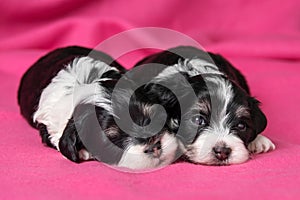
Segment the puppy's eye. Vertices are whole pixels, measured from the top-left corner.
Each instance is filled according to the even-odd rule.
[[[246,131],[247,129],[247,124],[243,122],[241,122],[236,125],[236,129],[238,129],[240,131]]]
[[[201,127],[203,127],[207,125],[207,121],[206,120],[203,116],[199,115],[194,115],[196,116],[193,116],[191,120],[192,122],[193,123]]]

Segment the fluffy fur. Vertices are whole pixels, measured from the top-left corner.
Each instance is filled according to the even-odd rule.
[[[50,141],[58,150],[59,148],[58,144],[64,130],[68,121],[71,117],[75,107],[81,103],[88,103],[100,106],[110,111],[109,103],[109,99],[107,97],[106,89],[101,86],[100,81],[107,80],[111,80],[111,78],[101,78],[103,74],[109,71],[113,71],[118,72],[116,68],[113,68],[101,61],[95,60],[89,57],[83,57],[79,58],[76,58],[53,78],[51,82],[43,91],[41,95],[37,110],[34,114],[33,119],[34,123],[43,124],[47,127]]]

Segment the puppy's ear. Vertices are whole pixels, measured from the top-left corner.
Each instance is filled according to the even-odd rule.
[[[234,81],[244,90],[249,94],[250,94],[250,90],[247,82],[245,78],[241,72],[237,69],[226,59],[222,56],[218,54],[214,54],[209,52],[210,57],[211,57],[220,70],[228,76],[228,78]]]
[[[163,86],[159,84],[154,84],[150,83],[152,84],[148,84],[146,90],[147,93],[146,94],[155,101],[155,100],[158,101],[154,103],[168,104],[167,103],[167,102],[170,103],[175,99],[175,96],[170,89]]]
[[[59,142],[59,149],[62,154],[71,161],[79,163],[80,161],[79,154],[79,150],[82,149],[82,145],[83,146],[78,135],[78,133],[73,119],[74,118],[70,119],[67,125]]]
[[[259,101],[253,98],[251,98],[248,100],[251,111],[251,115],[253,123],[254,123],[254,127],[256,134],[256,135],[260,133],[265,129],[267,125],[267,121],[266,117],[259,107],[260,103]]]
[[[68,122],[61,138],[60,137],[59,145],[59,149],[62,154],[71,161],[79,163],[80,162],[79,151],[84,148],[84,146],[82,142],[82,139],[83,135],[79,135],[79,134],[81,130],[85,125],[85,118],[91,113],[95,112],[94,110],[94,106],[88,106],[84,104],[78,104],[74,110],[72,118],[68,121]]]
[[[92,154],[94,158],[105,163],[110,164],[117,164],[121,158],[123,153],[123,150],[119,148],[113,143],[109,139],[105,134],[100,125],[105,120],[105,116],[103,116],[108,114],[104,112],[105,110],[101,108],[91,104],[79,104],[75,109],[73,113],[73,118],[69,121],[59,142],[59,147],[62,154],[66,157],[72,161],[79,163],[80,162],[79,151],[84,148],[88,150]]]

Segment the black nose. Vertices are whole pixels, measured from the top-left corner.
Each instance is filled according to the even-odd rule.
[[[144,151],[144,153],[149,154],[150,154],[154,157],[159,157],[161,154],[161,142],[159,141],[153,144],[148,144],[148,145]]]
[[[214,152],[217,159],[222,161],[228,159],[228,158],[232,151],[231,148],[226,147],[222,146],[217,146],[213,148],[213,152]]]

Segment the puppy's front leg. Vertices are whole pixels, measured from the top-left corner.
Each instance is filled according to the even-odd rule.
[[[255,140],[251,142],[248,146],[248,150],[252,153],[259,154],[259,153],[263,153],[274,150],[275,148],[275,146],[271,140],[264,136],[259,134],[255,139]]]

